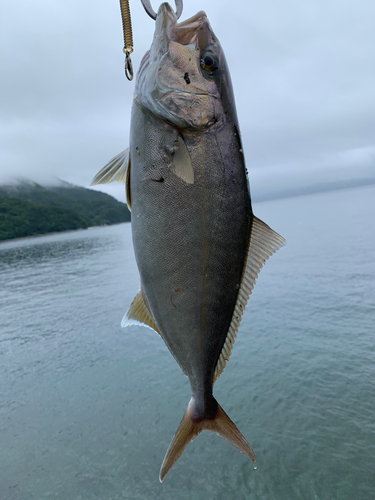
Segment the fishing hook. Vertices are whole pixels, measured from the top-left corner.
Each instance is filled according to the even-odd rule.
[[[130,82],[133,78],[133,66],[131,60],[130,55],[133,51],[133,41],[131,19],[130,15],[129,0],[120,0],[120,4],[122,20],[123,29],[124,45],[123,51],[125,54],[125,75]]]
[[[156,20],[157,15],[155,11],[153,9],[151,5],[151,0],[141,0],[143,6],[148,15],[153,19]],[[183,0],[175,0],[176,8],[176,14],[178,20],[180,16],[181,16],[183,8]]]

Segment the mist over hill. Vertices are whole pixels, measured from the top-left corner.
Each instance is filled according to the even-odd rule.
[[[83,229],[92,226],[113,224],[130,221],[130,213],[126,205],[107,194],[78,186],[56,179],[48,185],[42,185],[28,179],[18,179],[4,184],[0,184],[0,240],[2,240],[68,230]]]

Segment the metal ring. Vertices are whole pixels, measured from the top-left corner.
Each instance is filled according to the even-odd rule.
[[[125,60],[125,73],[126,77],[130,82],[133,78],[133,67],[132,62],[130,56],[131,51],[126,51],[125,54],[126,55]]]
[[[141,0],[143,6],[148,15],[153,19],[156,20],[157,14],[153,9],[151,5],[151,0]],[[175,0],[176,8],[176,14],[178,20],[180,16],[181,16],[183,8],[183,0]]]

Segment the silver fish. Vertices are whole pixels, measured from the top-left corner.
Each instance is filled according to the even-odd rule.
[[[143,58],[137,78],[132,110],[129,148],[112,159],[94,178],[93,184],[125,181],[127,203],[132,212],[132,231],[135,254],[140,275],[140,288],[122,322],[122,326],[142,323],[159,333],[190,382],[192,395],[186,411],[164,459],[160,473],[160,482],[182,453],[186,445],[203,430],[213,431],[237,448],[256,465],[256,459],[250,446],[213,396],[213,384],[222,372],[229,358],[243,312],[260,270],[267,258],[284,244],[284,239],[253,215],[246,169],[231,81],[223,51],[203,11],[180,24],[169,3],[163,3],[157,12],[155,33],[151,49]]]

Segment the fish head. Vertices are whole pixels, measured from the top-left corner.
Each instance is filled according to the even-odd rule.
[[[186,21],[178,23],[176,15],[168,3],[163,3],[158,11],[153,42],[149,52],[143,58],[137,78],[135,97],[139,104],[150,111],[159,118],[183,130],[198,130],[209,127],[226,119],[228,115],[235,114],[235,108],[231,82],[229,73],[223,50],[211,28],[205,13],[201,11]]]

